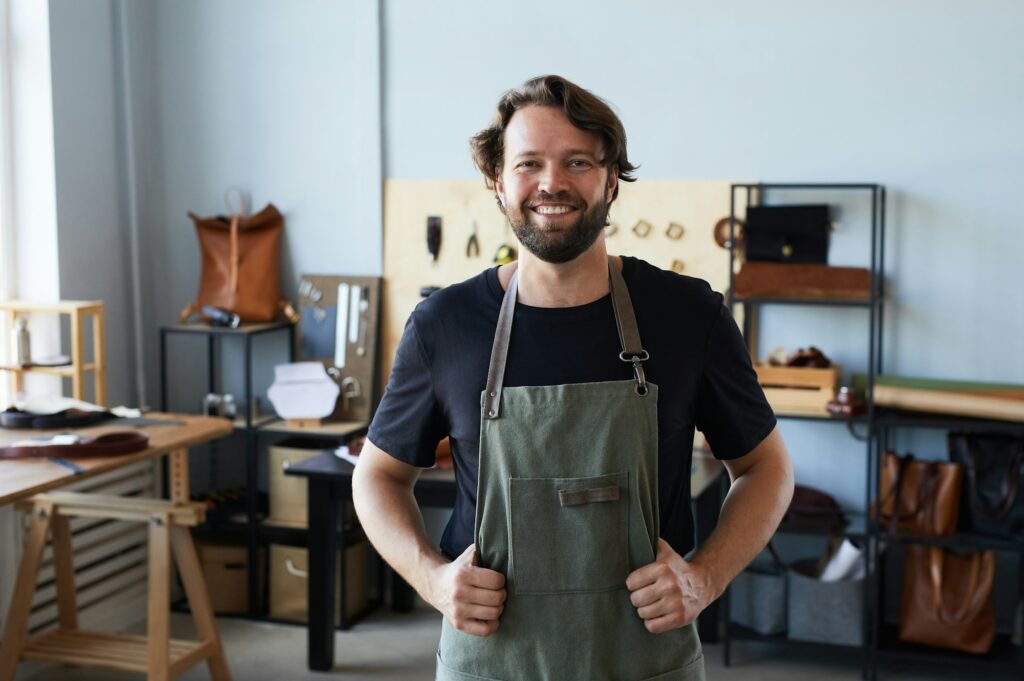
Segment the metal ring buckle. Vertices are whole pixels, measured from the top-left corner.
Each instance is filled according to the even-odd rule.
[[[642,350],[638,353],[634,353],[620,352],[619,356],[622,361],[631,363],[636,377],[637,384],[635,391],[637,395],[643,396],[648,393],[648,388],[644,371],[641,363],[648,360],[650,355],[646,350]]]
[[[637,382],[635,389],[636,394],[642,396],[646,395],[648,392],[645,375],[640,358],[634,358],[632,363]]]

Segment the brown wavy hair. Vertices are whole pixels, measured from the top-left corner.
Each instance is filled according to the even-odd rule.
[[[504,132],[514,113],[520,109],[532,105],[552,106],[562,109],[572,124],[577,128],[597,134],[603,142],[602,166],[615,168],[621,181],[631,182],[636,179],[633,174],[637,167],[629,162],[627,155],[626,135],[622,122],[606,102],[589,91],[557,75],[545,75],[528,80],[521,87],[505,92],[498,102],[497,111],[492,124],[472,137],[469,141],[474,163],[484,176],[486,187],[493,190],[504,164]],[[617,185],[612,200],[618,196]]]

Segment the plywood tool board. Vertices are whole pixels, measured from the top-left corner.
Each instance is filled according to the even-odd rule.
[[[384,284],[381,374],[386,379],[407,318],[421,298],[421,287],[454,284],[493,266],[494,255],[503,242],[520,248],[496,203],[494,193],[485,188],[482,179],[446,181],[393,179],[385,182],[384,245]],[[634,183],[620,183],[620,192],[609,212],[614,227],[606,229],[608,253],[636,256],[665,269],[673,269],[707,280],[715,290],[724,292],[728,286],[728,253],[712,239],[715,222],[729,215],[729,186],[736,181],[640,180]],[[441,247],[436,261],[428,254],[426,238],[428,215],[442,218]],[[475,220],[480,255],[467,257],[467,243]],[[649,226],[645,238],[638,235],[646,230],[641,222]]]

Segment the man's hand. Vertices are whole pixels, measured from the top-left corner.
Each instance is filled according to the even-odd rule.
[[[506,598],[505,577],[501,573],[475,565],[475,545],[470,545],[458,558],[437,568],[431,578],[431,604],[458,630],[475,636],[488,636],[498,628],[498,620],[503,610],[503,604]]]
[[[694,620],[716,597],[710,574],[703,568],[684,559],[663,539],[659,539],[655,561],[632,572],[627,578],[626,585],[631,593],[630,599],[649,632],[657,634],[685,626]]]

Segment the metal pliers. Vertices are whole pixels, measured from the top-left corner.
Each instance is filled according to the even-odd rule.
[[[466,258],[474,257],[478,257],[480,253],[479,241],[477,236],[478,228],[476,220],[472,220],[472,224],[471,233],[468,239],[466,247]]]

